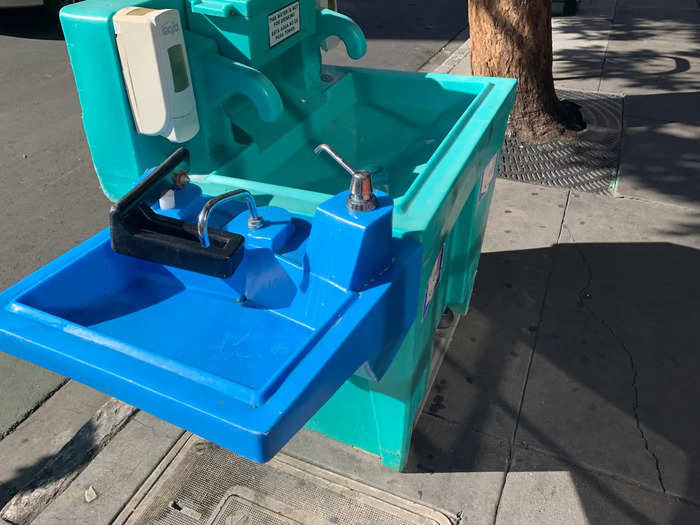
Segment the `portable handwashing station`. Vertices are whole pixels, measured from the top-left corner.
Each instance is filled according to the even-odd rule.
[[[328,37],[337,36],[355,60],[366,52],[365,36],[352,20],[334,11],[317,8],[314,0],[87,0],[62,9],[61,20],[82,108],[84,127],[97,174],[106,195],[113,201],[108,228],[0,294],[0,349],[90,385],[256,461],[268,461],[303,426],[374,453],[390,468],[401,469],[407,458],[414,420],[428,388],[433,353],[432,336],[446,307],[465,313],[469,302],[507,119],[515,98],[513,80],[322,66],[320,49]]]

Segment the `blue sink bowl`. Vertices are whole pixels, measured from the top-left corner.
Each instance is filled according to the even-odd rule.
[[[222,279],[118,254],[110,248],[109,231],[104,230],[0,295],[0,349],[75,379],[161,417],[254,460],[265,461],[272,457],[353,373],[367,363],[390,362],[415,315],[415,292],[421,255],[417,245],[392,239],[393,267],[361,292],[348,290],[310,272],[303,263],[304,239],[292,239],[292,248],[281,254],[247,245],[241,265],[229,279]]]

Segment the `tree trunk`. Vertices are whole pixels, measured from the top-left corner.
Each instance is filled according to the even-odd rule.
[[[472,74],[479,76],[508,77],[518,79],[517,98],[509,123],[509,133],[524,142],[542,142],[571,135],[585,127],[577,106],[571,103],[560,102],[555,94],[552,70],[552,35],[551,18],[552,0],[468,0]]]

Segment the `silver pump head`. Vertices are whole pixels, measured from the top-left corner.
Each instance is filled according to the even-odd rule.
[[[347,199],[346,204],[347,209],[352,211],[363,212],[369,211],[375,209],[377,204],[377,200],[373,190],[370,171],[364,170],[356,170],[351,166],[327,144],[319,144],[313,151],[317,155],[324,151],[344,169],[351,175],[350,194]]]

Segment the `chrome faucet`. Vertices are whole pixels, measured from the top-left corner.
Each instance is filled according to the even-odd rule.
[[[377,201],[376,197],[373,191],[370,172],[366,170],[356,170],[351,166],[336,152],[331,147],[326,144],[319,144],[314,150],[314,154],[319,155],[323,150],[344,169],[352,176],[350,188],[350,194],[346,201],[347,210],[363,212],[372,210],[376,207]]]
[[[258,214],[256,205],[250,192],[244,189],[240,189],[222,194],[207,201],[198,215],[198,233],[201,246],[206,248],[210,246],[210,242],[208,230],[208,222],[210,214],[216,206],[236,197],[240,195],[244,196],[250,216],[248,219],[248,229],[253,230],[260,229],[264,224],[263,218]]]

